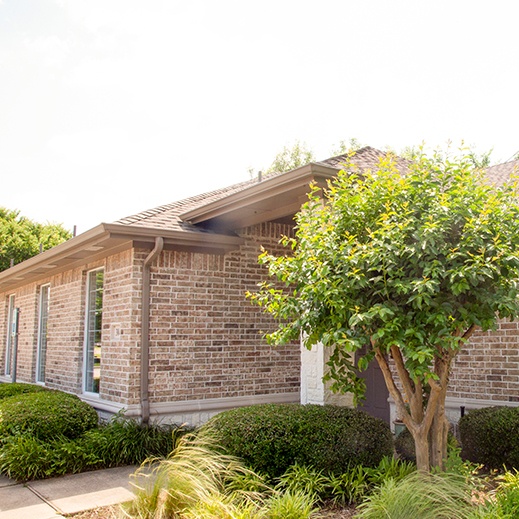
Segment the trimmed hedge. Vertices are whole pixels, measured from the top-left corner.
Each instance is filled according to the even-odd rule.
[[[49,390],[39,392],[25,393],[0,400],[0,439],[15,435],[30,435],[41,440],[45,440],[63,436],[67,438],[75,438],[98,425],[98,416],[95,410],[76,396],[58,391]]]
[[[342,474],[352,465],[376,466],[384,456],[391,456],[393,452],[393,439],[388,425],[381,420],[372,417],[360,410],[328,405],[270,404],[264,404],[240,408],[221,413],[209,421],[207,426],[215,431],[219,443],[228,453],[242,458],[246,464],[255,470],[274,478],[282,475],[289,467],[295,463],[316,468],[330,474]]]
[[[48,391],[47,389],[41,386],[32,384],[22,383],[0,383],[0,400],[14,396],[28,393]]]
[[[500,469],[504,466],[519,469],[519,408],[511,407],[488,407],[471,411],[459,420],[459,430],[462,447],[461,456],[472,462],[484,465],[489,468]]]

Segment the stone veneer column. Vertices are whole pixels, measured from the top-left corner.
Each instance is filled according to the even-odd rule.
[[[301,345],[301,404],[318,404],[323,405],[325,401],[325,391],[324,384],[322,380],[324,372],[324,347],[321,343],[314,345],[310,351],[303,345]]]
[[[333,393],[329,387],[329,383],[324,383],[322,379],[325,372],[325,365],[329,358],[329,349],[318,343],[309,350],[301,344],[301,404],[320,404],[318,405],[330,404],[351,407],[353,406],[353,399],[351,394],[343,394]]]

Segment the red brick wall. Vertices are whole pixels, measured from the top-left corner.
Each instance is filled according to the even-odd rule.
[[[265,224],[244,230],[240,233],[248,241],[239,249],[223,256],[173,251],[165,251],[152,269],[151,287],[152,297],[150,324],[150,389],[152,402],[163,402],[198,399],[250,396],[299,391],[300,374],[299,344],[276,348],[267,347],[261,333],[273,327],[272,319],[245,299],[245,291],[255,290],[257,283],[265,278],[265,271],[257,262],[261,244],[271,250],[277,249],[280,234],[290,232],[290,227],[277,224]]]
[[[17,381],[35,382],[38,332],[38,308],[40,287],[44,284],[50,284],[46,373],[46,386],[74,393],[82,393],[82,385],[86,276],[88,271],[97,268],[105,268],[102,362],[103,378],[100,394],[102,399],[125,403],[136,402],[138,393],[134,390],[140,384],[132,370],[139,364],[136,327],[139,326],[140,300],[135,300],[136,294],[135,287],[140,284],[138,269],[134,268],[133,252],[129,250],[106,259],[58,274],[27,285],[12,292],[0,295],[3,310],[0,314],[1,352],[1,374],[5,373],[5,357],[7,308],[9,295],[15,293],[15,305],[21,309],[19,336]],[[112,326],[114,322],[122,332],[118,341],[111,340]]]
[[[300,365],[298,344],[277,348],[267,347],[261,333],[273,327],[272,319],[245,299],[245,291],[256,289],[257,283],[265,278],[265,271],[257,262],[261,244],[274,251],[281,233],[290,233],[290,227],[276,224],[265,224],[241,231],[246,242],[240,249],[223,255],[173,251],[164,251],[151,267],[150,350],[150,402],[157,403],[232,397],[250,397],[283,393],[295,394],[299,391]],[[18,381],[35,382],[39,291],[42,284],[50,283],[46,377],[46,386],[82,394],[82,379],[86,280],[88,271],[104,267],[101,400],[116,402],[129,406],[139,406],[140,371],[142,264],[150,250],[137,249],[128,251],[27,285],[15,291],[16,303],[22,310],[18,363]],[[4,306],[0,312],[1,356],[5,353],[7,302],[9,294],[0,294]]]
[[[497,402],[519,402],[519,322],[502,321],[496,332],[485,332],[479,331],[474,334],[455,359],[450,382],[450,391],[448,396],[458,398],[495,400]]]

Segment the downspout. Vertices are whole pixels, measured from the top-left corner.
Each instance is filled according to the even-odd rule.
[[[164,241],[162,237],[156,237],[155,242],[155,247],[145,259],[143,263],[142,282],[142,296],[141,335],[141,382],[140,389],[141,411],[141,420],[143,424],[148,424],[150,415],[149,396],[149,341],[150,299],[150,272],[151,264],[162,251],[164,246]]]

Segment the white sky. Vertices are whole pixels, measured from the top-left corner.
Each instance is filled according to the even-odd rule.
[[[482,152],[494,148],[493,161],[506,161],[519,150],[519,35],[517,27],[519,3],[513,0],[181,0],[0,0],[0,204],[41,222],[53,221],[83,232],[96,225],[198,193],[248,179],[248,168],[261,169],[268,166],[278,151],[297,140],[308,143],[319,159],[326,159],[340,140],[356,139],[373,147],[398,149],[424,141],[430,145],[443,145],[449,139],[458,144],[462,139]]]

